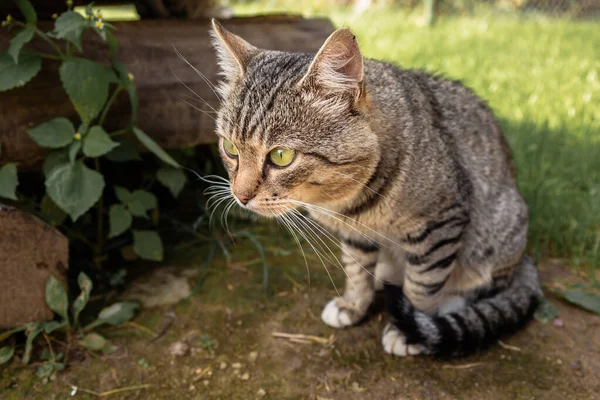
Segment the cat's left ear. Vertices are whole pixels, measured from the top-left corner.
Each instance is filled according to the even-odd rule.
[[[252,58],[258,54],[260,50],[243,39],[225,29],[216,19],[212,19],[212,28],[213,44],[216,50],[219,61],[219,65],[223,71],[224,75],[229,78],[242,76],[246,71],[247,65]]]
[[[347,28],[341,28],[332,33],[323,45],[315,57],[306,74],[300,82],[300,85],[315,85],[327,91],[334,92],[351,92],[358,99],[363,91],[363,59],[357,42],[354,34]]]

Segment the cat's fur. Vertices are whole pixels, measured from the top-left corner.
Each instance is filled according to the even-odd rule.
[[[217,120],[217,134],[238,146],[239,157],[230,157],[220,150],[230,176],[232,194],[251,199],[244,207],[263,215],[284,215],[304,203],[320,207],[306,206],[312,218],[342,240],[342,260],[347,277],[344,295],[329,302],[321,317],[330,326],[341,328],[358,323],[366,314],[374,298],[377,283],[385,280],[385,297],[392,320],[383,332],[384,351],[394,354],[464,355],[484,347],[504,334],[516,330],[531,317],[541,293],[536,267],[524,253],[528,223],[527,207],[517,189],[510,151],[500,128],[485,103],[459,83],[435,77],[420,71],[408,71],[380,61],[363,60],[353,33],[342,28],[331,35],[317,55],[260,50],[213,22],[214,41],[225,79],[219,88],[223,101]],[[277,146],[296,149],[296,158],[289,167],[279,168],[268,163],[268,151]],[[316,225],[304,224],[305,230],[312,227],[314,233],[320,232]]]

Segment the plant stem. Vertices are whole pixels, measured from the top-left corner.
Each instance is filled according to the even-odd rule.
[[[99,119],[98,124],[99,125],[103,125],[105,119],[108,113],[108,112],[112,105],[115,101],[118,96],[118,95],[123,88],[123,84],[119,84],[115,89],[109,100],[106,105]]]
[[[53,42],[51,38],[46,35],[46,34],[36,27],[37,28],[33,28],[34,32],[41,38],[48,43],[49,43],[52,48],[56,51],[59,56],[64,60],[65,56],[60,48],[57,44]],[[26,24],[19,21],[15,21],[14,24],[18,26],[20,26],[26,29],[32,29],[31,27]]]
[[[126,133],[130,130],[126,129],[122,129],[110,133],[109,136],[111,137],[115,137]]]
[[[43,58],[44,58],[56,60],[63,60],[63,58],[51,54],[39,53],[38,54]]]
[[[102,264],[102,257],[100,257],[104,245],[103,230],[103,195],[101,195],[99,200],[97,204],[97,239],[96,254],[95,261],[98,268],[101,268]],[[99,158],[94,159],[95,164],[95,168],[100,174],[100,167]]]

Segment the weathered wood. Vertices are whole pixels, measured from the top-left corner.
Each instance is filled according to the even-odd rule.
[[[17,209],[0,204],[0,329],[15,327],[29,322],[49,320],[53,318],[53,313],[47,306],[45,302],[45,286],[48,278],[53,275],[65,283],[69,257],[68,247],[68,240],[59,232],[33,216]]]
[[[101,0],[94,3],[96,7],[127,4],[135,4],[138,14],[143,18],[164,18],[171,17],[198,18],[202,16],[207,16],[205,11],[209,11],[218,5],[219,0]],[[67,8],[65,0],[30,0],[34,7],[38,15],[39,20],[50,20],[54,14],[59,14],[65,11]],[[0,19],[4,19],[5,15],[10,14],[20,18],[20,12],[18,8],[12,0],[2,0],[0,3]],[[85,6],[91,2],[88,0],[73,0],[74,6]]]
[[[121,23],[116,24],[119,43],[118,57],[133,73],[138,89],[140,104],[138,125],[164,147],[171,148],[209,143],[215,141],[213,115],[200,112],[185,102],[210,112],[209,107],[194,99],[193,91],[197,93],[213,107],[218,108],[218,100],[212,89],[192,67],[178,57],[175,48],[212,83],[218,82],[216,61],[210,41],[208,20],[156,20]],[[38,165],[45,152],[27,136],[27,129],[54,117],[64,116],[74,121],[77,127],[78,116],[68,101],[58,77],[58,62],[44,60],[42,72],[31,82],[21,88],[6,92],[0,93],[0,139],[0,165],[7,162],[16,162],[24,166]],[[328,19],[306,19],[290,16],[269,16],[265,17],[235,18],[223,23],[230,29],[257,46],[270,49],[316,52],[334,28]],[[126,126],[129,116],[129,108],[124,94],[111,111],[107,120],[108,128],[118,128]],[[107,60],[108,56],[103,42],[91,32],[84,40],[84,52],[99,60]],[[3,30],[0,34],[0,49],[8,47],[9,36]],[[33,44],[44,49],[44,44],[37,41]]]

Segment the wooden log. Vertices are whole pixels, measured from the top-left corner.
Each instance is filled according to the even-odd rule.
[[[47,279],[52,275],[66,283],[66,277],[69,257],[68,240],[60,232],[33,216],[17,209],[0,204],[0,329],[10,328],[24,325],[29,322],[49,320],[53,318],[53,313],[47,306],[45,302],[45,287]]]
[[[119,41],[118,59],[134,74],[140,100],[138,125],[165,148],[176,148],[214,142],[215,138],[212,114],[199,112],[195,107],[210,111],[209,107],[194,99],[194,91],[213,107],[218,108],[218,100],[212,89],[193,68],[177,56],[176,48],[188,62],[214,84],[218,81],[216,59],[210,41],[208,20],[155,20],[118,23],[116,35]],[[63,116],[72,120],[77,127],[78,116],[69,102],[58,78],[58,62],[44,60],[42,70],[38,76],[22,88],[0,93],[0,165],[9,162],[16,162],[25,167],[39,165],[45,153],[26,133],[27,129],[52,118]],[[223,23],[230,29],[256,46],[270,49],[307,52],[316,52],[334,28],[328,19],[307,19],[291,16],[264,16],[266,17],[234,18]],[[107,119],[108,128],[120,128],[127,125],[130,111],[124,94],[111,110]],[[84,51],[93,58],[107,61],[108,57],[104,43],[91,31],[84,39]],[[0,49],[8,47],[9,37],[5,30],[0,35]],[[38,41],[33,44],[46,51],[45,44]],[[51,26],[42,26],[48,31]]]
[[[214,7],[218,6],[219,0],[101,0],[93,2],[95,7],[100,7],[128,4],[134,4],[139,15],[143,18],[159,18],[176,17],[197,18],[203,16],[207,16],[205,12],[212,9]],[[67,10],[66,0],[30,0],[36,11],[39,20],[51,20],[52,15],[61,13]],[[5,16],[9,14],[20,18],[21,14],[18,8],[12,0],[3,0],[0,4],[0,19],[4,19]],[[88,0],[73,0],[73,6],[85,6],[91,2]]]

